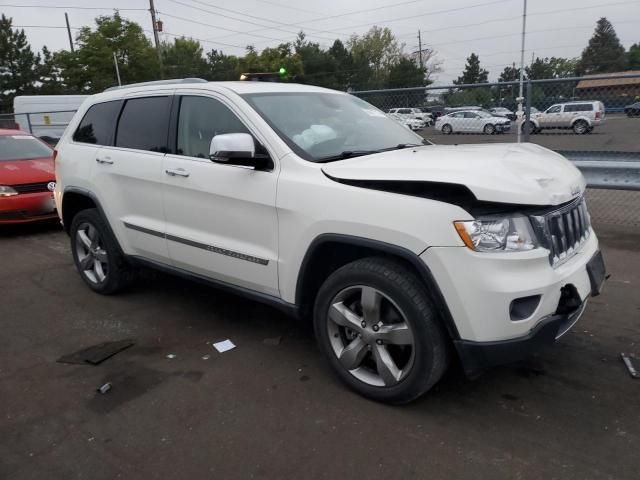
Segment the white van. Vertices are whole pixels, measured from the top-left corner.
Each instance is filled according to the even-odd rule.
[[[21,130],[28,132],[50,143],[55,143],[62,135],[66,127],[72,119],[75,112],[89,95],[35,95],[33,96],[18,96],[14,98],[14,109],[15,121]]]

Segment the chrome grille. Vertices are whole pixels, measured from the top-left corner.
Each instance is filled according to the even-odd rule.
[[[591,224],[584,197],[580,198],[565,206],[543,215],[533,217],[534,223],[544,246],[550,250],[549,260],[552,266],[557,266],[565,262],[576,254],[584,242],[589,238],[591,231]]]

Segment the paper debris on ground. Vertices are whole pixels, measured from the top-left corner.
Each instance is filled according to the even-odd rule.
[[[165,358],[172,359],[176,358],[177,355],[172,353],[165,356],[167,357]]]
[[[220,353],[223,353],[230,350],[235,348],[236,346],[228,339],[225,340],[220,342],[218,342],[213,344],[214,348]]]

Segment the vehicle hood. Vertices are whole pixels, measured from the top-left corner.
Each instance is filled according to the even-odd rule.
[[[14,185],[47,182],[55,180],[54,164],[53,159],[47,157],[35,159],[8,161],[0,161],[0,185]]]
[[[528,205],[556,205],[569,201],[583,193],[586,187],[585,179],[577,168],[564,157],[546,148],[530,143],[517,144],[447,145],[435,145],[385,152],[333,162],[322,167],[323,172],[333,179],[359,181],[433,182],[466,186],[478,200],[492,202]]]

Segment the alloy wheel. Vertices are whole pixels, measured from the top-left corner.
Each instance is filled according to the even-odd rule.
[[[107,279],[108,271],[108,256],[107,252],[104,248],[103,242],[99,232],[92,223],[84,222],[77,228],[75,241],[77,258],[80,272],[90,281],[95,284],[103,283]]]
[[[327,325],[329,337],[332,349],[342,367],[359,380],[371,386],[388,387],[396,385],[408,375],[414,362],[415,350],[414,335],[405,315],[395,302],[382,292],[370,286],[361,285],[349,287],[339,292],[330,303]]]

